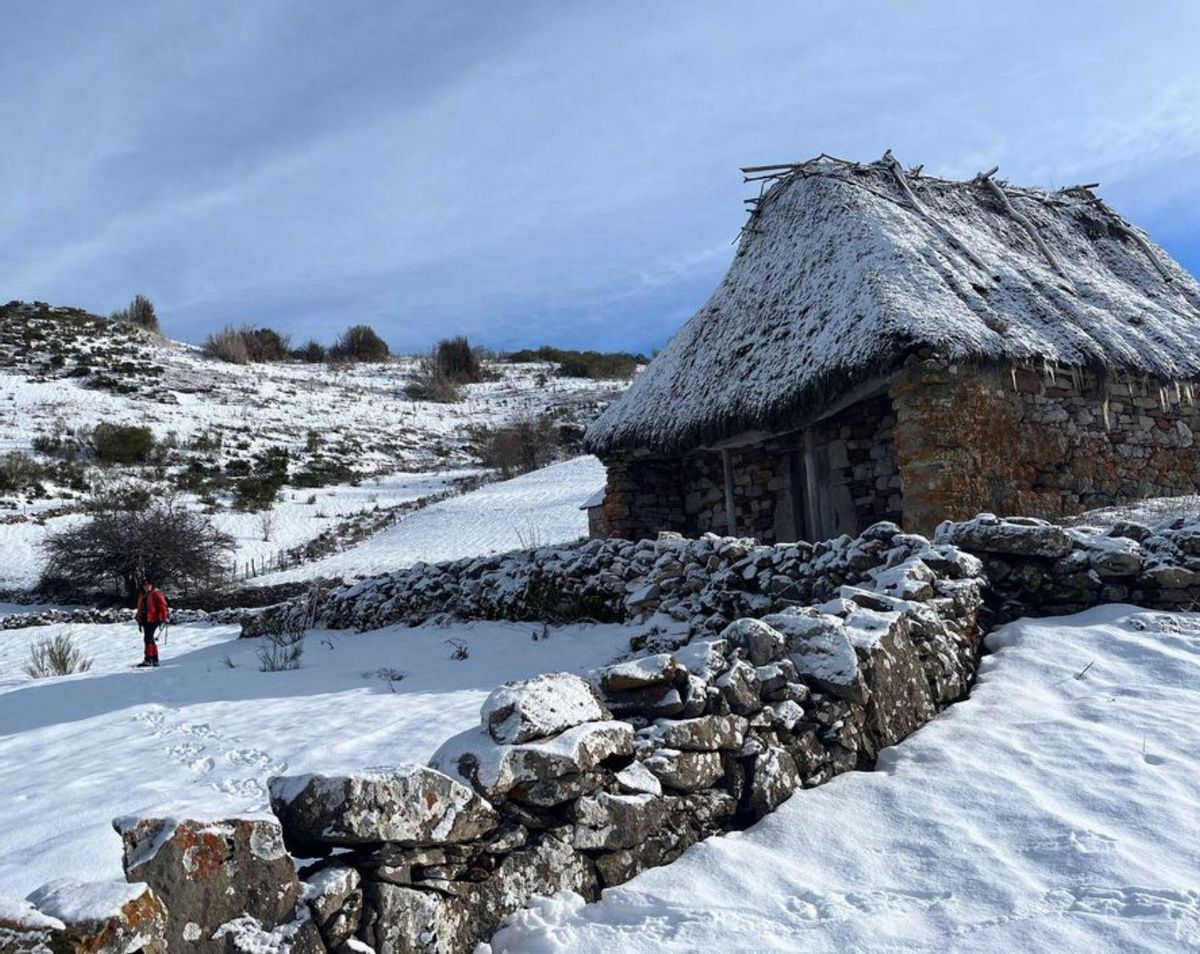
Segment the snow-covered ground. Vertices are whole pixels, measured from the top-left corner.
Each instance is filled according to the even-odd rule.
[[[364,634],[315,631],[308,636],[300,670],[261,673],[257,641],[237,639],[237,626],[172,625],[157,672],[129,669],[141,654],[140,638],[133,625],[51,626],[0,632],[0,895],[23,896],[52,877],[121,878],[120,841],[109,825],[113,817],[129,813],[199,814],[203,817],[267,809],[264,783],[270,774],[288,771],[323,771],[427,760],[445,738],[478,722],[481,701],[497,683],[546,671],[582,671],[609,662],[628,647],[629,629],[615,625],[575,626],[552,630],[549,639],[532,640],[533,625],[483,623],[452,627],[394,628]],[[33,681],[21,672],[31,642],[66,629],[95,664],[88,673]],[[470,657],[456,661],[451,638],[465,643]],[[406,674],[397,682],[379,674],[385,667]]]
[[[383,573],[421,562],[435,562],[575,540],[587,536],[587,516],[581,507],[605,481],[604,467],[595,457],[579,457],[506,481],[490,484],[466,494],[435,503],[402,519],[399,523],[344,552],[285,571],[264,576],[259,582],[268,583],[317,577],[352,577]]]
[[[697,844],[673,865],[645,873],[589,906],[570,894],[533,904],[493,939],[494,952],[655,952],[732,951],[876,952],[1169,952],[1200,948],[1200,617],[1109,605],[1074,617],[1013,623],[988,638],[992,650],[973,695],[882,756],[880,772],[851,774],[797,795],[753,829]]]

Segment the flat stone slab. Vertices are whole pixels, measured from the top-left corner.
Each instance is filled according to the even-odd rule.
[[[472,841],[492,830],[499,822],[498,813],[468,786],[432,768],[416,765],[405,765],[345,775],[306,775],[273,777],[269,783],[272,809],[279,816],[287,842],[299,845],[356,846],[385,842],[411,846]]]
[[[516,744],[556,735],[564,730],[588,722],[602,721],[611,717],[586,680],[569,673],[553,673],[536,676],[530,679],[506,683],[491,692],[481,708],[482,726],[497,743]]]

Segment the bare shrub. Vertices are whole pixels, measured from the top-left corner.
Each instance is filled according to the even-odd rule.
[[[202,352],[209,357],[229,363],[243,365],[250,362],[250,353],[245,340],[240,331],[231,326],[227,326],[221,330],[207,336],[202,345]]]
[[[388,346],[371,326],[363,324],[350,327],[340,336],[328,352],[329,359],[335,361],[368,362],[377,362],[386,360],[390,354]]]
[[[414,400],[428,401],[442,403],[454,403],[461,399],[457,383],[440,370],[434,357],[428,356],[421,359],[412,378],[404,387],[405,395]]]
[[[187,509],[171,496],[130,509],[117,488],[90,502],[91,519],[48,536],[42,546],[46,558],[40,586],[49,593],[68,594],[103,590],[108,583],[128,599],[135,596],[140,585],[148,578],[164,588],[174,587],[187,591],[210,590],[227,578],[229,557],[234,548],[233,538],[215,528],[207,516]],[[129,497],[141,499],[141,494],[130,493]]]
[[[305,638],[314,625],[322,593],[321,588],[315,584],[310,587],[301,601],[288,612],[279,616],[271,626],[262,633],[258,655],[261,672],[274,672],[298,669],[305,647]]]
[[[72,635],[65,631],[51,637],[42,637],[30,647],[29,659],[24,668],[25,673],[35,679],[85,672],[91,669],[92,661],[75,645]]]
[[[274,511],[269,508],[260,512],[257,519],[258,526],[262,537],[263,542],[270,542],[276,525],[276,515]]]
[[[555,424],[545,415],[535,415],[526,413],[516,418],[509,424],[501,427],[478,431],[475,436],[478,451],[485,466],[497,468],[504,477],[526,473],[544,466],[556,459],[560,451]]]
[[[458,661],[467,660],[470,656],[469,646],[464,640],[451,638],[444,642],[452,647],[451,660]]]
[[[375,671],[374,675],[385,683],[391,693],[396,693],[395,685],[406,678],[408,673],[393,667],[383,667]]]
[[[293,352],[293,356],[299,360],[308,363],[313,363],[317,364],[322,363],[327,359],[327,348],[323,345],[314,339],[310,339],[306,344]]]
[[[39,493],[43,491],[40,482],[47,474],[47,470],[27,454],[16,450],[5,453],[0,459],[0,493],[13,493],[28,490],[32,490]]]

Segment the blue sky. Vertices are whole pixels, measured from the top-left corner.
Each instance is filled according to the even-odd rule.
[[[1100,180],[1102,194],[1197,273],[1200,267],[1200,2],[822,2],[334,2],[152,2],[11,3],[0,8],[0,299],[39,299],[109,312],[140,291],[154,298],[169,334],[193,342],[226,323],[253,322],[328,341],[350,323],[371,322],[397,350],[417,350],[452,332],[498,348],[540,344],[645,350],[658,346],[702,303],[727,266],[742,216],[740,164],[796,160],[823,152],[873,160],[890,146],[904,162],[963,177],[998,163],[1004,178],[1042,186]]]

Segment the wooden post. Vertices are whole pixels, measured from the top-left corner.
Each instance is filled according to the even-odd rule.
[[[729,536],[737,536],[736,516],[734,498],[733,473],[731,455],[728,449],[721,449],[724,481],[725,504],[727,523],[727,532]]]
[[[815,443],[811,429],[807,428],[804,431],[804,446],[803,450],[806,498],[805,518],[808,540],[814,542],[823,539],[823,529],[820,511],[816,469]]]

